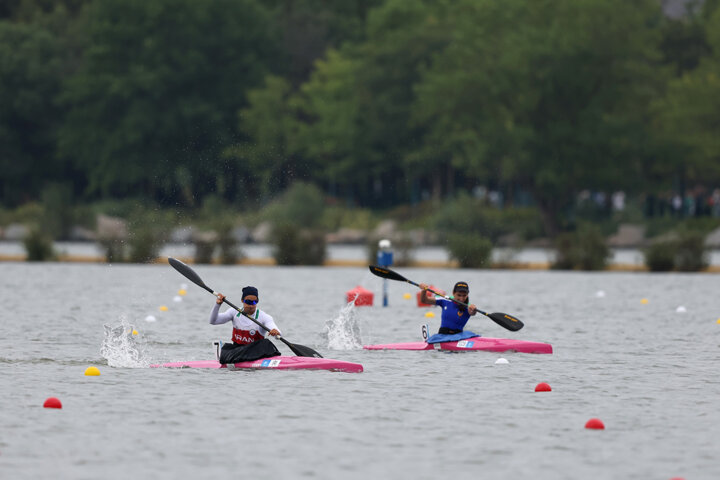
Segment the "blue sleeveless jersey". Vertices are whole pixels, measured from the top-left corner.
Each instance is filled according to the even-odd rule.
[[[451,301],[439,298],[434,302],[443,309],[441,319],[441,328],[443,327],[455,330],[463,330],[463,329],[470,317],[470,316],[467,310],[460,310],[458,305]]]

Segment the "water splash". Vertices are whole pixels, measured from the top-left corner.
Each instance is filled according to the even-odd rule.
[[[102,346],[100,352],[103,358],[107,360],[108,365],[112,367],[131,368],[147,368],[150,364],[150,360],[144,340],[138,335],[133,335],[134,326],[128,325],[123,318],[121,324],[113,326],[104,325],[104,337]]]
[[[325,334],[327,338],[328,348],[334,350],[350,350],[362,348],[361,334],[354,301],[343,307],[336,318],[326,322],[325,327]]]

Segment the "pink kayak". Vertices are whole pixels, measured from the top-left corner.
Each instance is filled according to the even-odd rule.
[[[239,369],[260,369],[293,370],[315,369],[355,373],[363,372],[363,366],[360,364],[331,359],[310,357],[286,356],[277,356],[251,361],[224,365],[215,360],[199,361],[174,362],[161,364],[149,365],[155,368],[163,367],[170,368],[196,368],[217,369],[226,368],[230,370]]]
[[[550,344],[544,343],[509,339],[505,339],[485,337],[474,337],[463,340],[430,344],[423,342],[415,342],[388,344],[370,345],[362,346],[366,350],[433,350],[460,351],[478,351],[505,352],[507,351],[525,353],[552,354],[553,350]]]

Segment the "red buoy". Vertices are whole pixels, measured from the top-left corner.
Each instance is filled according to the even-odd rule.
[[[355,301],[354,302],[356,306],[372,306],[373,304],[374,294],[370,291],[360,286],[358,286],[353,289],[346,292],[346,298],[348,303]]]
[[[540,382],[542,383],[537,384],[535,388],[535,392],[543,392],[552,391],[550,385],[544,382]]]
[[[427,291],[419,290],[416,295],[417,301],[417,307],[431,307],[435,305],[431,304],[422,303],[421,299],[423,294],[427,294],[429,298],[434,298],[434,293]],[[443,295],[446,295],[446,292],[430,284],[429,288]]]
[[[585,428],[590,429],[605,429],[605,427],[603,423],[600,419],[596,418],[592,418],[585,423]]]
[[[54,397],[50,397],[45,400],[45,401],[43,405],[44,408],[52,408],[61,409],[62,405],[59,399]]]

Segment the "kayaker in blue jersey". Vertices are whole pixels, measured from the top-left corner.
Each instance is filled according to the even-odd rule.
[[[216,302],[211,313],[209,323],[215,325],[223,324],[232,321],[233,326],[232,339],[233,343],[224,343],[219,358],[220,363],[235,363],[280,355],[280,353],[272,342],[265,338],[267,333],[275,337],[281,334],[271,316],[256,307],[259,302],[258,289],[252,286],[242,288],[242,297],[243,307],[242,314],[232,307],[222,313],[218,312],[225,296],[218,292]],[[244,315],[249,316],[269,329],[262,328]]]
[[[441,298],[435,298],[434,294],[428,291],[429,285],[420,282],[419,287],[425,292],[421,297],[421,302],[430,305],[437,305],[442,307],[441,325],[438,331],[439,334],[444,334],[448,335],[461,333],[470,317],[476,315],[477,311],[475,304],[469,304],[467,308],[452,301]],[[469,299],[469,288],[467,282],[457,282],[453,289],[453,298],[468,305]]]

